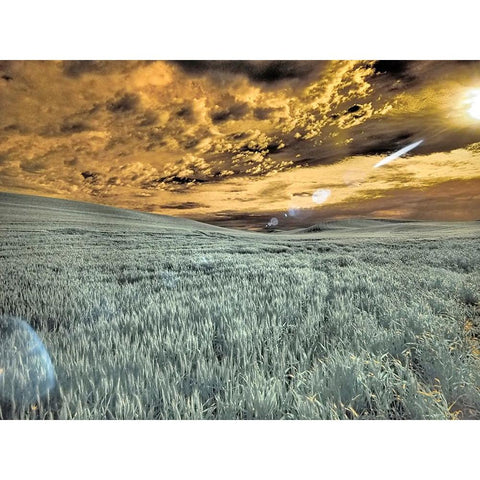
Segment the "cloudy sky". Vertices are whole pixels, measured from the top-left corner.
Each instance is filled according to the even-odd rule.
[[[80,200],[163,214],[182,216],[231,227],[261,229],[269,223],[278,228],[291,228],[329,219],[352,217],[372,217],[441,220],[480,220],[480,61],[270,61],[0,61],[0,190]],[[383,159],[412,144],[417,146],[398,158],[375,167]]]

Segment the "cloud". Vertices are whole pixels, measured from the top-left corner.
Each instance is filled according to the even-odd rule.
[[[63,72],[66,76],[75,78],[85,74],[106,75],[114,73],[119,73],[124,74],[150,63],[149,61],[122,61],[100,60],[76,60],[74,61],[63,61],[62,64]]]
[[[409,67],[413,65],[416,62],[405,60],[381,60],[373,62],[373,67],[376,73],[380,75],[386,75],[390,77],[394,81],[400,81],[408,83],[415,79],[414,75],[409,71]]]
[[[230,119],[237,119],[241,118],[246,115],[249,110],[247,102],[233,102],[228,105],[222,108],[223,107],[216,106],[210,114],[213,123],[215,124],[224,122]]]
[[[300,172],[325,180],[325,185],[309,184],[309,188],[334,188],[328,202],[337,201],[345,177],[345,187],[356,188],[380,178],[358,173],[366,156],[377,156],[373,162],[420,139],[425,140],[415,151],[416,167],[388,165],[381,177],[386,187],[396,189],[402,179],[413,185],[429,175],[428,189],[440,178],[474,175],[474,163],[465,157],[467,151],[476,155],[478,140],[478,123],[466,114],[465,95],[480,82],[480,62],[390,61],[277,61],[112,62],[104,61],[8,61],[0,62],[0,187],[36,191],[84,200],[89,199],[142,209],[143,198],[149,198],[149,205],[199,203],[189,197],[196,192],[208,193],[207,206],[175,210],[193,213],[215,208],[217,201],[219,211],[233,210],[220,199],[220,195],[246,207],[254,204],[256,194],[280,203],[286,199],[273,190],[263,193],[256,187],[289,178],[295,182]],[[358,164],[354,173],[343,172],[343,163],[354,156]],[[246,198],[236,191],[235,181],[253,192]],[[300,185],[290,193],[308,191]],[[173,195],[182,194],[182,202],[175,201]],[[331,168],[336,167],[336,178],[330,176]],[[448,159],[439,153],[452,152]]]
[[[43,171],[48,165],[46,159],[43,159],[39,158],[41,159],[25,160],[20,162],[20,168],[24,171],[30,173],[37,173]]]
[[[189,210],[203,207],[207,207],[204,204],[196,202],[182,202],[184,203],[170,204],[161,205],[158,207],[164,209],[181,210]]]
[[[128,112],[135,111],[139,103],[139,96],[135,94],[130,92],[124,93],[117,93],[116,97],[107,101],[106,109],[109,111],[116,114]]]
[[[255,83],[266,84],[274,84],[286,81],[305,81],[320,73],[325,63],[326,62],[316,61],[280,60],[260,61],[238,61],[218,60],[210,61],[194,60],[186,61],[173,61],[190,75],[209,75],[215,78],[224,80],[227,77],[235,75],[242,75],[247,77],[251,81]]]
[[[7,110],[9,122],[2,127],[38,134],[37,142],[49,136],[62,136],[57,141],[63,151],[71,148],[76,136],[76,156],[80,159],[89,157],[102,164],[129,157],[143,161],[148,152],[157,152],[157,158],[182,157],[188,152],[202,156],[212,172],[219,172],[211,178],[217,182],[225,171],[240,175],[262,175],[290,168],[297,152],[309,157],[316,146],[314,131],[325,127],[321,109],[313,114],[311,95],[291,96],[286,89],[275,90],[252,87],[249,82],[265,84],[296,80],[320,82],[334,93],[336,86],[330,87],[331,75],[341,84],[355,64],[342,64],[343,74],[338,77],[336,64],[329,62],[202,62],[189,66],[163,63],[86,61],[82,62],[27,62],[13,64],[9,70],[16,70],[22,80],[22,89],[30,89],[35,102],[23,103],[25,95],[18,90],[11,92],[11,108]],[[337,149],[341,156],[344,149],[336,143],[327,127],[320,159],[333,158],[332,150]],[[350,111],[351,120],[341,119],[339,125],[344,129],[363,121],[370,113],[366,106],[360,113]],[[226,83],[219,89],[218,79],[212,77],[211,72],[220,72],[243,79]],[[187,70],[200,72],[202,78],[193,82],[184,74]],[[298,143],[298,128],[303,126],[304,145]],[[92,144],[93,137],[103,144],[103,150]],[[159,160],[151,163],[163,175]],[[285,155],[274,158],[283,149]],[[326,95],[324,105],[332,99]],[[85,140],[82,147],[78,145],[81,139]],[[352,109],[351,103],[344,110]],[[312,92],[317,96],[318,89]],[[318,80],[325,73],[325,78]]]
[[[68,120],[67,118],[60,126],[60,132],[67,135],[70,134],[78,133],[91,130],[91,127],[86,123],[82,121]]]

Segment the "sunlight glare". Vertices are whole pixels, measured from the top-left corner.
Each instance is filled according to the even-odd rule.
[[[469,110],[468,111],[471,117],[472,117],[476,119],[480,119],[480,90],[473,90],[471,96],[470,105],[471,105]]]
[[[407,153],[418,146],[423,142],[423,139],[422,139],[407,146],[401,149],[386,157],[377,163],[375,164],[373,168],[377,168],[391,162],[392,161],[398,158]]]

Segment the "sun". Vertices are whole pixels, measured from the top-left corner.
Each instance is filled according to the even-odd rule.
[[[480,119],[480,90],[474,90],[470,92],[468,104],[469,102],[470,106],[468,112],[470,116],[476,119]]]

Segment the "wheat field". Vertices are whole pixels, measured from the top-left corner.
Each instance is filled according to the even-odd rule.
[[[33,328],[46,347],[55,369],[60,402],[56,412],[40,408],[41,418],[86,419],[457,419],[480,418],[480,242],[480,222],[451,224],[362,220],[331,222],[292,232],[259,233],[229,230],[192,221],[75,202],[2,193],[0,199],[0,316],[20,318]],[[31,412],[20,411],[15,418],[32,418]]]

